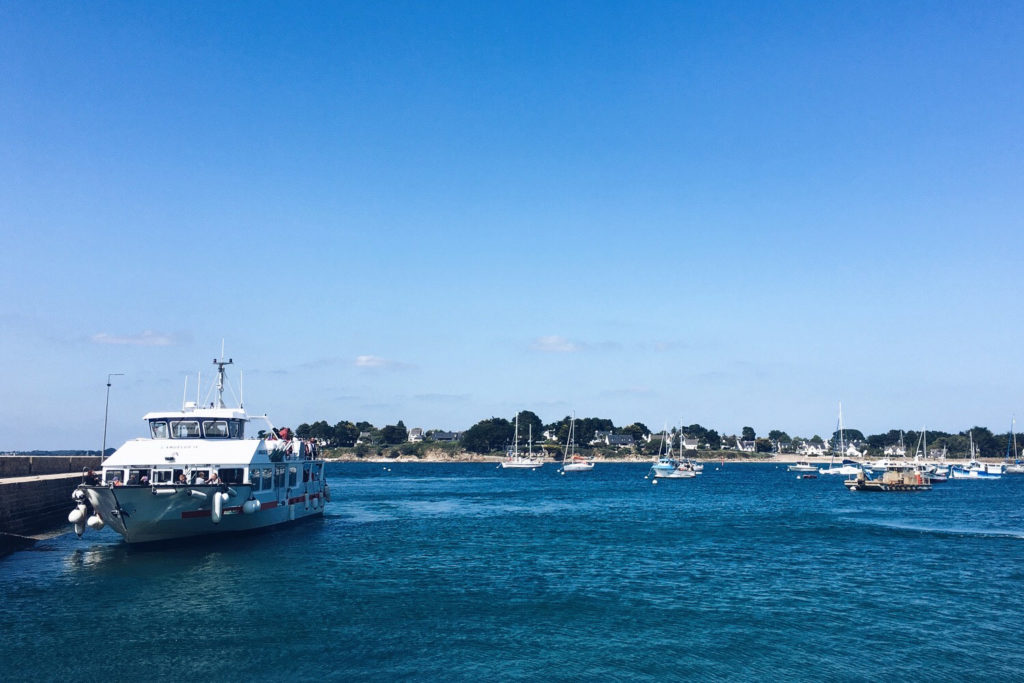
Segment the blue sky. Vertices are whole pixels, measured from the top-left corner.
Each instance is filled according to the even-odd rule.
[[[684,420],[735,434],[745,425],[808,436],[832,430],[842,400],[847,425],[871,433],[894,428],[964,429],[978,423],[1002,431],[1023,405],[1020,243],[1024,213],[1024,6],[1014,2],[730,3],[84,3],[9,2],[0,5],[0,229],[7,257],[0,278],[3,449],[99,448],[107,374],[114,372],[108,446],[141,434],[143,412],[178,406],[186,375],[209,374],[222,340],[243,373],[247,407],[285,426],[322,419],[454,429],[528,408],[550,422],[572,412],[658,428]]]

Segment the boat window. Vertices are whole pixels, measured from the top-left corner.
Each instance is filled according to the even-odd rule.
[[[123,484],[124,478],[124,470],[116,469],[104,470],[104,483],[109,484],[113,483],[115,479]]]
[[[134,468],[129,469],[129,475],[127,483],[129,485],[140,485],[145,486],[150,484],[150,476],[151,472],[150,469]]]
[[[251,469],[249,475],[249,482],[252,486],[253,490],[256,491],[260,490],[261,486],[260,471],[259,469]]]
[[[209,476],[209,470],[196,470],[192,472],[191,483],[194,484],[205,483]]]
[[[233,420],[229,422],[229,430],[230,438],[237,439],[244,438],[244,422],[237,420]]]
[[[199,422],[195,420],[176,420],[171,422],[171,428],[172,438],[200,438],[200,429]]]
[[[289,468],[289,481],[288,485],[291,487],[295,487],[297,484],[297,467],[293,466]]]
[[[219,475],[221,479],[222,483],[231,485],[240,484],[242,483],[244,470],[241,468],[223,468],[219,470]]]
[[[171,470],[158,470],[154,472],[154,483],[158,483],[163,484],[172,483],[173,479],[173,474]]]
[[[281,464],[275,466],[275,486],[279,488],[284,487],[285,481],[285,465]]]
[[[174,469],[172,476],[172,483],[179,484],[179,477],[184,473],[184,469]]]
[[[163,421],[150,421],[152,439],[165,439],[169,438],[169,435],[167,422]]]
[[[272,469],[268,467],[263,469],[262,474],[263,483],[262,486],[263,490],[268,490],[272,488]]]
[[[203,430],[206,438],[228,438],[228,426],[226,420],[203,420]]]

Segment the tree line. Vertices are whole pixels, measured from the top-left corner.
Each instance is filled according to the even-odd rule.
[[[792,452],[802,443],[823,447],[825,439],[816,434],[811,437],[792,437],[783,430],[774,429],[759,437],[753,428],[745,425],[738,435],[724,435],[698,424],[666,429],[667,438],[662,442],[661,435],[640,422],[618,427],[609,418],[585,417],[575,419],[575,440],[578,447],[587,447],[597,431],[633,436],[633,451],[646,454],[655,453],[666,447],[678,447],[682,438],[698,439],[699,449],[715,451],[732,447],[739,441],[754,443],[754,451],[765,453],[781,451]],[[843,429],[842,442],[880,455],[885,448],[902,444],[911,455],[918,445],[927,442],[929,449],[946,449],[951,455],[968,456],[971,440],[979,453],[988,457],[995,457],[1009,452],[1013,435],[1009,432],[998,434],[985,427],[975,426],[968,430],[952,433],[936,430],[919,431],[894,429],[866,436],[858,429]],[[568,416],[545,424],[534,411],[525,410],[518,413],[519,433],[515,433],[516,418],[491,417],[478,422],[461,434],[460,446],[467,451],[484,454],[507,449],[516,439],[524,447],[530,439],[540,448],[552,448],[566,443],[573,418]],[[328,447],[354,447],[362,434],[365,441],[381,446],[399,445],[408,441],[409,432],[402,420],[379,428],[368,422],[339,421],[333,425],[324,420],[303,424],[296,427],[296,435],[301,438],[318,439]],[[827,436],[831,447],[835,450],[841,437],[838,430]],[[429,441],[436,430],[428,430],[423,436]]]

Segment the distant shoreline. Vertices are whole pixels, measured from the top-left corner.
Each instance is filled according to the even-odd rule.
[[[340,457],[325,457],[326,462],[359,462],[384,464],[389,463],[442,463],[446,464],[465,463],[487,463],[498,464],[506,458],[502,455],[484,455],[463,453],[458,455],[441,457],[434,455],[419,457],[412,455],[401,455],[395,458],[375,455],[361,458],[353,455],[347,455]],[[806,457],[787,454],[759,458],[745,457],[733,457],[705,454],[695,454],[691,452],[686,456],[702,462],[720,462],[740,464],[792,464],[799,461],[822,465],[827,465],[834,460],[829,456],[818,456]],[[618,458],[597,457],[587,458],[597,463],[653,463],[657,458],[653,456],[632,456]],[[965,458],[948,458],[944,461],[949,464],[965,464],[970,461]],[[1003,458],[991,458],[983,457],[977,459],[982,462],[1002,462]],[[562,461],[546,459],[541,464],[558,464]]]

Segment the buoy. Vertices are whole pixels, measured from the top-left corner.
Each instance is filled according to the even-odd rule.
[[[217,524],[221,521],[223,512],[223,501],[227,498],[227,494],[218,492],[213,494],[213,497],[211,509],[211,519],[213,523]]]
[[[94,514],[88,518],[86,523],[88,527],[96,531],[98,531],[104,528],[105,524],[99,515]]]
[[[563,477],[565,473],[564,469],[560,471],[560,473]]]
[[[86,506],[80,503],[68,514],[68,521],[77,526],[80,524],[85,522],[87,510]]]
[[[658,483],[658,479],[656,478],[652,480],[652,485],[657,485]]]

